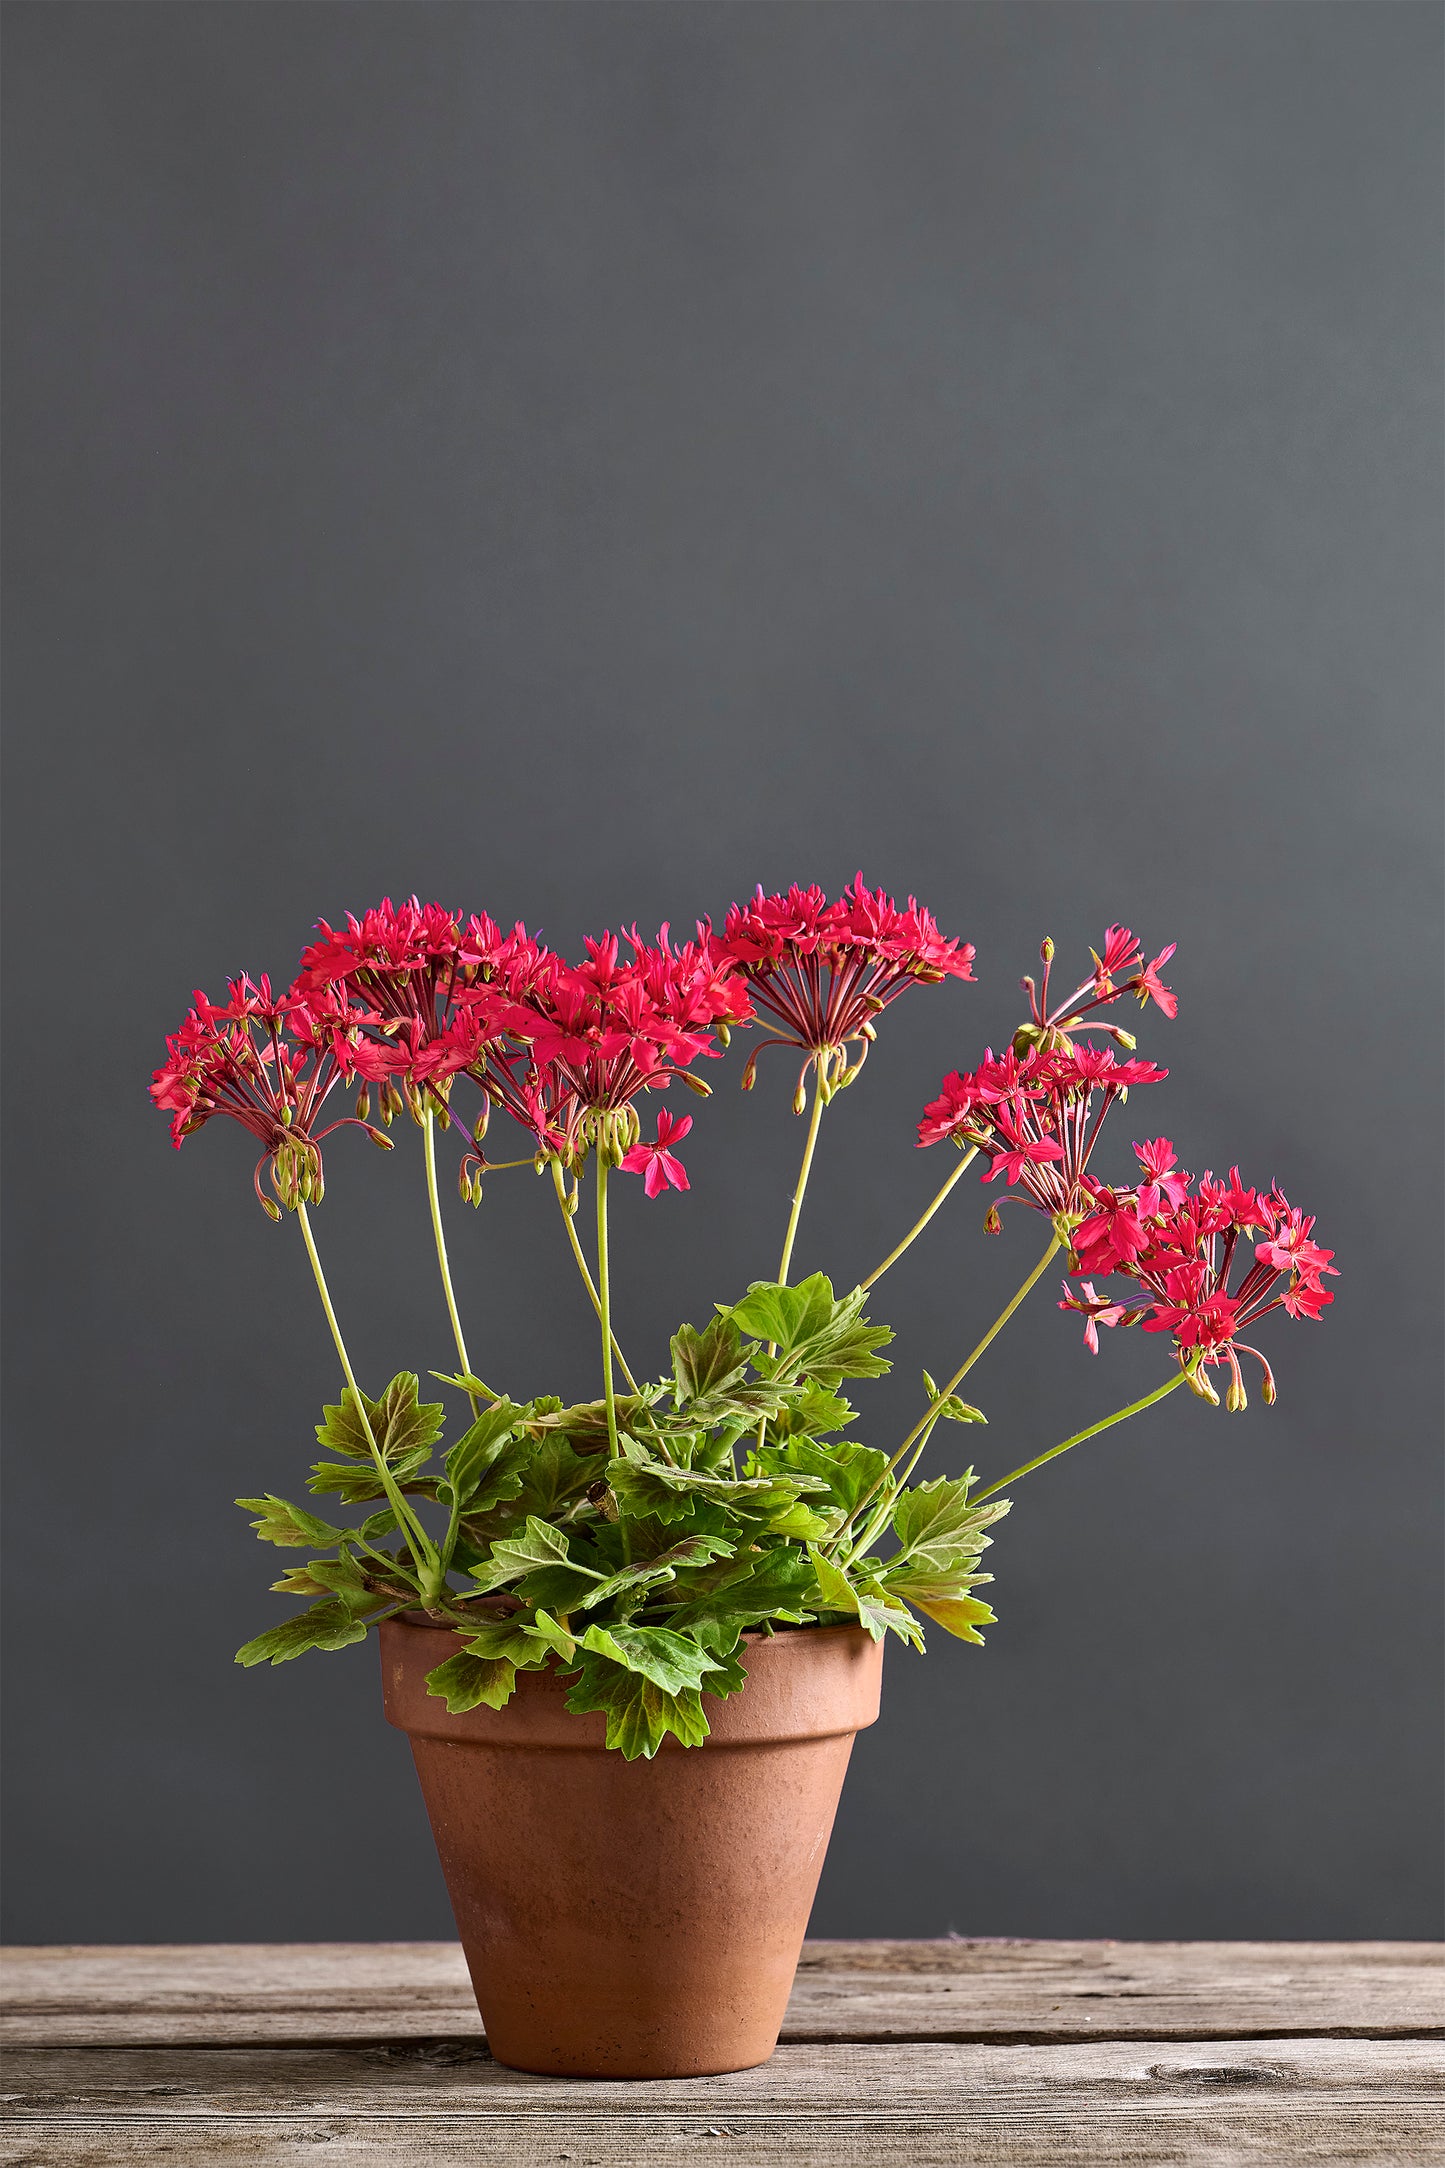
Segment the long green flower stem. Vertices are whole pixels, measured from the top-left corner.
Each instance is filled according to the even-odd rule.
[[[908,1478],[947,1400],[1024,1301],[1062,1244],[1056,1232],[1042,1257],[979,1342],[937,1394],[871,1488],[863,1496],[833,1540],[835,1550],[841,1546],[853,1524],[889,1474],[893,1472],[916,1445],[916,1449],[900,1480]],[[871,1519],[849,1551],[845,1565],[864,1552],[882,1525],[884,1513],[882,1508]]]
[[[620,1454],[615,1398],[610,1310],[610,1269],[607,1212],[607,1185],[609,1170],[605,1149],[600,1143],[596,1150],[596,1195],[598,1272],[597,1277],[599,1321],[601,1329],[603,1376],[610,1458],[617,1459]]]
[[[438,1263],[458,1357],[463,1375],[473,1376],[453,1288],[440,1210],[436,1166],[435,1139],[435,1114],[429,1104],[425,1109],[423,1133],[427,1188]],[[477,1395],[469,1390],[468,1396],[474,1420],[480,1416],[481,1410]]]
[[[906,1251],[931,1220],[977,1155],[979,1148],[975,1145],[965,1151],[953,1172],[944,1183],[926,1209],[900,1242],[860,1285],[865,1290],[872,1287]]]
[[[550,1163],[554,1185],[571,1249],[591,1301],[600,1321],[602,1313],[600,1296],[576,1232],[573,1215],[567,1208],[563,1173],[560,1164],[555,1160]],[[630,1390],[636,1395],[639,1391],[637,1382],[626,1361],[614,1331],[611,1336],[614,1355]]]
[[[1155,1404],[1188,1381],[1188,1373],[1182,1370],[1162,1386],[1078,1433],[1014,1470],[973,1497],[969,1503],[979,1503],[995,1495],[1018,1479],[1080,1443],[1104,1431],[1121,1421]]]
[[[808,1182],[824,1105],[823,1064],[829,1057],[826,1052],[815,1056],[815,1086],[811,1114],[798,1179],[793,1197],[777,1278],[782,1285],[787,1283],[802,1206]]]
[[[422,1595],[429,1602],[439,1593],[441,1582],[439,1556],[422,1525],[402,1495],[378,1446],[366,1407],[346,1350],[310,1226],[306,1203],[298,1198],[296,1210],[310,1262],[347,1385],[350,1387],[382,1488],[413,1551],[423,1582]]]

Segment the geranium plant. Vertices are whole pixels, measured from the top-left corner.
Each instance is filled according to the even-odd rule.
[[[1259,1364],[1266,1403],[1276,1394],[1267,1358],[1240,1337],[1271,1311],[1318,1319],[1332,1258],[1278,1188],[1183,1172],[1166,1137],[1134,1144],[1135,1168],[1107,1180],[1097,1165],[1106,1116],[1164,1075],[1116,1019],[1126,995],[1173,1018],[1177,1002],[1130,930],[1112,925],[1078,984],[1056,991],[1050,940],[1011,1045],[947,1076],[919,1122],[919,1145],[953,1144],[961,1157],[906,1234],[861,1285],[839,1293],[821,1272],[791,1278],[800,1217],[827,1106],[858,1078],[884,1010],[910,987],[973,978],[973,946],[942,936],[928,911],[868,890],[860,877],[836,902],[814,887],[754,898],[683,942],[602,935],[572,965],[517,927],[410,901],[319,928],[286,992],[242,976],[219,1004],[199,993],[150,1089],[178,1144],[220,1113],[256,1137],[255,1194],[272,1219],[296,1219],[340,1361],[344,1389],[323,1414],[308,1491],[324,1512],[273,1495],[241,1500],[263,1541],[308,1555],[272,1585],[308,1605],[238,1651],[246,1666],[349,1645],[394,1612],[420,1613],[462,1637],[427,1683],[451,1712],[507,1703],[519,1672],[553,1667],[570,1679],[569,1709],[606,1712],[607,1744],[631,1758],[708,1735],[703,1698],[740,1688],[742,1636],[844,1621],[923,1647],[925,1619],[969,1642],[991,1619],[980,1562],[1011,1485],[1044,1463],[1182,1388],[1235,1412],[1247,1404],[1241,1355]],[[692,1119],[665,1106],[645,1125],[645,1100],[676,1085],[706,1098],[702,1071],[743,1027],[759,1033],[740,1078],[752,1090],[765,1049],[792,1048],[805,1141],[776,1270],[700,1325],[680,1324],[661,1379],[632,1370],[614,1333],[607,1199],[614,1174],[640,1176],[649,1199],[689,1188],[681,1156]],[[391,1150],[398,1116],[413,1124],[458,1368],[441,1379],[469,1408],[455,1441],[444,1446],[445,1410],[403,1372],[373,1398],[358,1382],[325,1277],[310,1214],[324,1194],[323,1140],[349,1126]],[[458,1190],[474,1206],[493,1173],[529,1165],[542,1173],[597,1323],[601,1389],[595,1401],[515,1400],[474,1368],[450,1275],[438,1180],[438,1136],[459,1137]],[[896,1446],[865,1442],[845,1389],[885,1372],[890,1331],[864,1314],[870,1291],[925,1228],[974,1162],[984,1183],[1042,1215],[1049,1233],[1039,1262],[943,1384],[925,1372],[919,1417]],[[1055,1259],[1092,1353],[1101,1328],[1139,1326],[1162,1345],[1157,1387],[995,1480],[916,1473],[938,1425],[985,1421],[958,1389]],[[522,1155],[489,1159],[490,1120],[500,1109],[526,1139]],[[337,1087],[358,1092],[351,1112],[333,1112]]]

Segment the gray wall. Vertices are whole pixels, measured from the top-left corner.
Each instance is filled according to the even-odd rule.
[[[1178,950],[1179,1023],[1145,1028],[1172,1081],[1116,1121],[1115,1153],[1163,1127],[1191,1166],[1241,1164],[1313,1206],[1345,1272],[1323,1327],[1275,1325],[1281,1404],[1236,1419],[1176,1400],[1025,1483],[995,1552],[999,1621],[986,1650],[891,1651],[885,1718],[860,1743],[814,1925],[825,1933],[1413,1937],[1438,1931],[1437,1019],[1439,11],[1412,5],[61,5],[9,8],[9,1934],[20,1939],[430,1936],[449,1923],[403,1743],[382,1727],[370,1651],[243,1674],[231,1650],[281,1610],[232,1494],[299,1488],[334,1367],[294,1226],[271,1227],[250,1201],[248,1141],[217,1126],[175,1157],[144,1086],[192,987],[244,966],[288,974],[311,919],[411,889],[537,923],[563,947],[601,923],[686,921],[760,881],[869,879],[920,896],[980,949],[979,984],[909,997],[827,1130],[799,1257],[847,1281],[873,1263],[943,1171],[912,1151],[912,1122],[943,1071],[1003,1041],[1041,933],[1074,957],[1116,915]],[[620,1212],[623,1339],[642,1351],[773,1263],[799,1139],[780,1074],[741,1099],[735,1061],[692,1138],[693,1196]],[[390,1161],[340,1138],[319,1231],[366,1376],[449,1363],[414,1146]],[[452,1233],[477,1359],[516,1392],[593,1390],[592,1332],[544,1198],[522,1172]],[[974,1184],[880,1291],[901,1364],[867,1400],[870,1435],[885,1441],[1037,1254],[1036,1221],[986,1242]],[[966,1439],[994,1474],[1157,1380],[1161,1351],[1133,1334],[1093,1361],[1043,1297],[973,1379],[993,1426]]]

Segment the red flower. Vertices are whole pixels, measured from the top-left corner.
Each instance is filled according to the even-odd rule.
[[[1024,1026],[1014,1042],[1056,1044],[1064,1036],[1080,1030],[1101,1029],[1129,1048],[1134,1041],[1116,1026],[1103,1022],[1084,1023],[1083,1019],[1097,1008],[1110,1006],[1131,990],[1144,1001],[1152,997],[1170,1018],[1177,1014],[1177,999],[1157,979],[1157,969],[1176,951],[1171,943],[1150,965],[1139,969],[1142,949],[1137,937],[1125,926],[1114,924],[1105,931],[1103,955],[1091,950],[1094,972],[1060,1001],[1051,1002],[1050,983],[1055,944],[1046,938],[1040,949],[1044,970],[1038,986],[1030,976],[1021,981],[1030,1003],[1030,1022]]]
[[[653,1144],[637,1143],[620,1161],[621,1170],[643,1174],[645,1194],[653,1199],[669,1184],[676,1190],[687,1190],[690,1186],[686,1171],[668,1147],[686,1136],[692,1125],[692,1117],[675,1118],[664,1109],[658,1112],[656,1140]]]
[[[1167,1072],[1146,1061],[1119,1062],[1111,1049],[1061,1038],[1056,1044],[1034,1043],[1021,1056],[1011,1047],[999,1058],[989,1048],[976,1073],[950,1073],[938,1098],[927,1106],[917,1134],[920,1147],[950,1136],[960,1147],[974,1146],[993,1162],[982,1178],[989,1181],[1002,1168],[1032,1206],[1059,1222],[1096,1215],[1099,1197],[1111,1195],[1086,1172],[1106,1113],[1130,1086],[1162,1079]],[[1093,1269],[1113,1269],[1113,1251],[1089,1262]]]
[[[1149,1247],[1149,1233],[1141,1223],[1132,1195],[1116,1193],[1100,1185],[1094,1197],[1094,1209],[1075,1230],[1073,1245],[1083,1271],[1106,1273],[1130,1269],[1132,1262]]]
[[[1074,1239],[1079,1271],[1119,1271],[1138,1283],[1151,1314],[1142,1321],[1149,1332],[1169,1332],[1198,1392],[1219,1398],[1199,1373],[1222,1362],[1231,1374],[1225,1403],[1234,1410],[1246,1405],[1239,1355],[1250,1354],[1261,1366],[1267,1403],[1275,1398],[1274,1378],[1263,1355],[1238,1335],[1272,1309],[1282,1308],[1290,1317],[1316,1319],[1332,1299],[1321,1280],[1334,1272],[1331,1255],[1310,1240],[1314,1223],[1276,1191],[1263,1195],[1244,1186],[1235,1167],[1227,1186],[1206,1173],[1193,1194],[1159,1197],[1156,1209],[1136,1217],[1135,1206],[1149,1201],[1148,1189],[1184,1179],[1172,1175],[1173,1153],[1166,1140],[1159,1140],[1139,1153],[1158,1180],[1133,1195],[1100,1192],[1097,1212],[1077,1229]],[[1246,1230],[1263,1226],[1268,1237],[1250,1250],[1239,1239]],[[1086,1300],[1067,1306],[1088,1309],[1099,1299],[1086,1282]],[[1250,1260],[1234,1286],[1229,1285],[1237,1257]]]
[[[518,924],[509,935],[487,916],[473,916],[463,931],[459,915],[412,897],[399,907],[387,899],[358,918],[351,914],[340,932],[320,920],[317,939],[303,953],[292,992],[325,1015],[339,1002],[356,1029],[350,1043],[352,1068],[370,1082],[386,1085],[401,1079],[417,1112],[422,1087],[444,1108],[451,1077],[476,1065],[481,1055],[480,1012],[463,1013],[463,1004],[480,989],[497,989],[513,997],[529,988],[546,966],[547,952]]]
[[[228,983],[228,1002],[215,1005],[200,991],[179,1031],[167,1039],[169,1061],[155,1072],[149,1091],[156,1105],[172,1113],[171,1137],[177,1147],[215,1114],[225,1114],[250,1132],[265,1147],[252,1175],[258,1200],[272,1217],[279,1217],[278,1207],[260,1188],[260,1169],[269,1162],[272,1187],[281,1204],[293,1209],[300,1200],[320,1201],[324,1187],[320,1139],[354,1119],[346,1116],[322,1129],[316,1127],[324,1103],[349,1066],[348,1036],[356,1025],[340,1008],[322,1018],[294,993],[276,999],[265,975],[256,983],[245,975]],[[359,1121],[383,1145],[388,1141]]]
[[[766,897],[760,887],[750,903],[729,908],[721,935],[710,935],[711,952],[744,974],[756,1000],[775,1028],[764,1044],[789,1044],[807,1054],[799,1080],[799,1094],[809,1067],[815,1068],[826,1094],[853,1080],[875,1035],[875,1017],[910,984],[972,978],[973,945],[943,937],[932,916],[911,897],[903,910],[881,891],[868,891],[860,873],[838,901],[830,904],[821,888],[794,889]],[[761,1046],[746,1065],[744,1087],[751,1087]],[[843,1049],[857,1048],[850,1067]]]
[[[1030,1137],[1022,1133],[1006,1111],[1000,1109],[996,1116],[995,1137],[1004,1140],[1001,1148],[996,1141],[989,1143],[993,1161],[981,1179],[993,1180],[1001,1172],[1005,1172],[1010,1185],[1018,1181],[1026,1169],[1064,1157],[1063,1149],[1054,1138],[1042,1136]]]
[[[1171,943],[1129,982],[1131,989],[1137,993],[1142,1007],[1152,998],[1170,1020],[1177,1016],[1178,1002],[1172,990],[1162,984],[1157,975],[1159,968],[1169,960],[1175,952],[1176,944]]]
[[[973,1081],[954,1071],[943,1080],[939,1097],[926,1106],[918,1131],[919,1147],[926,1147],[947,1137],[958,1137],[980,1103],[980,1095],[974,1087]]]
[[[1086,1315],[1084,1338],[1086,1346],[1095,1355],[1099,1353],[1098,1326],[1112,1328],[1122,1323],[1134,1323],[1142,1313],[1138,1311],[1131,1312],[1127,1306],[1098,1295],[1091,1281],[1082,1281],[1076,1296],[1065,1279],[1063,1300],[1057,1305],[1061,1309],[1071,1309]]]
[[[1165,1206],[1178,1206],[1188,1193],[1190,1177],[1177,1167],[1176,1153],[1168,1139],[1158,1138],[1142,1145],[1135,1143],[1133,1148],[1147,1179],[1135,1192],[1136,1209],[1140,1217],[1146,1219],[1156,1217]]]
[[[631,930],[628,957],[612,933],[586,941],[586,959],[576,968],[552,956],[516,998],[486,986],[462,998],[478,1012],[483,1062],[470,1073],[534,1132],[541,1153],[575,1164],[594,1143],[623,1154],[638,1142],[639,1124],[631,1103],[645,1090],[662,1088],[679,1075],[705,1096],[708,1087],[691,1073],[691,1063],[720,1054],[730,1026],[752,1016],[747,987],[737,969],[714,953],[706,938],[673,947],[666,925],[653,945]],[[496,1051],[503,1038],[521,1047],[528,1072],[519,1080],[516,1058]]]

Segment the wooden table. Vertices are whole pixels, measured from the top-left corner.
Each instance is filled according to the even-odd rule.
[[[876,2168],[985,2163],[1374,2163],[1396,2168],[1445,2163],[1445,1949],[1431,1944],[1146,1944],[955,1940],[807,1945],[779,2048],[766,2067],[724,2078],[626,2083],[553,2080],[514,2074],[490,2062],[458,1947],[451,1944],[13,1948],[4,1958],[5,2120],[0,2159],[10,2168],[118,2168],[118,2164],[428,2168],[464,2163],[589,2168],[695,2159],[735,2168]]]

